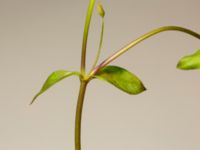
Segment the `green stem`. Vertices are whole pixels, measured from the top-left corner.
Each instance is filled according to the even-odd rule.
[[[89,4],[86,17],[84,31],[83,37],[82,48],[81,63],[81,74],[85,74],[85,68],[86,60],[86,56],[87,42],[89,29],[92,15],[93,10],[95,2],[95,0],[90,0],[90,4]]]
[[[99,69],[105,66],[114,60],[127,51],[134,46],[148,38],[154,35],[164,31],[178,31],[186,33],[195,37],[199,39],[200,39],[200,34],[197,33],[193,31],[182,27],[174,26],[163,26],[165,27],[161,27],[153,30],[147,33],[135,40],[128,44],[124,47],[122,48],[118,51],[106,59],[99,65],[94,69],[93,70],[90,75],[92,76],[93,75],[97,72],[98,72]]]
[[[83,80],[81,80],[79,94],[78,98],[76,111],[75,126],[75,150],[81,150],[81,123],[82,113],[84,98],[87,85],[88,82]]]
[[[96,58],[92,67],[91,71],[90,72],[95,68],[100,56],[101,51],[102,47],[103,40],[104,28],[104,18],[102,18],[102,25],[100,38],[99,47],[96,57]]]

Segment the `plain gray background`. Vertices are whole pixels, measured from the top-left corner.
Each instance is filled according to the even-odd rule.
[[[34,95],[41,88],[42,84],[49,74],[57,69],[79,70],[82,36],[86,10],[90,0],[0,0],[0,66],[1,72],[0,83],[0,149],[5,150],[74,150],[74,123],[75,109],[79,85],[78,77],[71,77],[58,84],[42,95],[33,106],[28,105]],[[84,107],[82,130],[82,150],[88,150],[181,150],[199,150],[200,128],[200,101],[199,97],[200,81],[200,71],[182,71],[176,69],[176,64],[181,57],[194,52],[200,47],[200,41],[188,35],[177,32],[164,32],[138,45],[111,64],[124,67],[133,72],[142,80],[148,90],[140,95],[132,96],[122,92],[114,87],[101,81],[95,80],[89,84]],[[200,32],[199,8],[200,0],[122,0],[101,0],[106,11],[105,22],[105,35],[101,61],[129,42],[143,34],[155,28],[166,25],[176,25],[186,27],[195,31]],[[101,20],[95,11],[93,17],[90,33],[87,59],[89,69],[98,46],[101,24]]]

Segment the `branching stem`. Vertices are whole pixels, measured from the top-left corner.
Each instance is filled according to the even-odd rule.
[[[135,40],[125,46],[112,55],[106,59],[95,68],[93,70],[90,74],[90,76],[95,75],[99,70],[101,68],[107,65],[114,60],[134,46],[148,38],[161,32],[168,31],[178,31],[183,32],[190,35],[195,37],[199,39],[200,39],[200,34],[197,33],[193,31],[182,27],[174,26],[163,26],[165,27],[161,27],[153,30],[147,33]]]

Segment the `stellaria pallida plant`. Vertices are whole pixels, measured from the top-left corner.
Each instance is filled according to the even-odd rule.
[[[84,97],[88,83],[93,79],[98,79],[103,80],[113,85],[123,91],[129,94],[133,95],[138,94],[146,90],[145,86],[143,84],[140,80],[136,75],[121,67],[117,66],[110,66],[109,63],[110,63],[134,46],[150,37],[155,35],[161,32],[168,31],[177,31],[185,33],[190,35],[196,38],[200,39],[200,34],[197,33],[189,29],[177,26],[166,26],[160,27],[149,32],[145,34],[133,41],[114,53],[114,54],[107,58],[102,62],[97,65],[98,61],[101,51],[103,39],[104,29],[104,20],[105,12],[102,5],[99,2],[97,5],[97,10],[102,20],[102,26],[99,45],[99,48],[97,52],[96,58],[93,65],[91,69],[88,73],[85,71],[86,65],[86,54],[88,34],[91,20],[91,18],[95,3],[95,0],[90,0],[87,12],[83,37],[82,46],[81,64],[80,68],[80,72],[72,72],[64,70],[58,70],[52,73],[47,79],[41,89],[36,95],[33,99],[30,104],[32,104],[36,99],[39,96],[46,91],[55,84],[60,81],[70,76],[75,75],[79,77],[80,81],[80,88],[77,103],[75,121],[75,150],[81,150],[81,120]],[[191,55],[183,57],[177,64],[177,68],[186,70],[195,69],[200,69],[200,50],[195,53]]]

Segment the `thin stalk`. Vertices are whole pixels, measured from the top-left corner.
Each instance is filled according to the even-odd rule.
[[[76,111],[75,126],[75,150],[81,150],[81,125],[82,113],[84,98],[86,90],[87,84],[89,82],[82,80],[81,79],[79,94],[77,104]]]
[[[81,63],[81,74],[85,75],[85,71],[86,57],[87,42],[89,30],[91,19],[94,6],[95,2],[95,0],[90,0],[90,2],[88,8],[86,17],[84,30],[83,37],[82,48]]]
[[[102,18],[102,25],[100,39],[98,51],[95,59],[94,63],[90,72],[95,68],[99,59],[101,52],[103,40],[104,28],[104,18]]]
[[[127,51],[134,46],[148,38],[161,32],[168,31],[178,31],[183,32],[190,35],[195,37],[199,39],[200,39],[200,34],[197,33],[193,31],[182,27],[174,26],[163,26],[165,27],[161,27],[153,30],[147,33],[135,40],[125,46],[112,55],[106,59],[99,65],[94,69],[93,70],[90,74],[91,76],[94,75],[95,75],[96,71],[97,73],[99,69],[107,65],[114,60]]]

